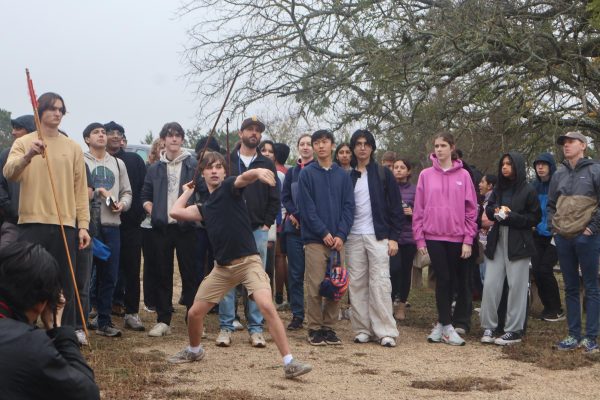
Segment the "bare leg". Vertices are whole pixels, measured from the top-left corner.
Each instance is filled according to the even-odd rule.
[[[252,294],[252,298],[258,306],[261,313],[267,322],[269,331],[276,344],[276,345],[282,356],[290,354],[289,344],[282,321],[280,319],[272,301],[271,295],[271,291],[267,289],[261,289],[256,291]]]
[[[215,304],[204,301],[195,301],[192,306],[188,312],[188,331],[190,346],[195,347],[200,345],[203,329],[203,321],[205,317]]]

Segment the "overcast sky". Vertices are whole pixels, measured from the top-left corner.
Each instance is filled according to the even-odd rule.
[[[81,134],[87,123],[115,121],[123,125],[130,143],[138,143],[150,129],[156,135],[165,122],[179,121],[186,130],[197,127],[196,110],[192,88],[186,88],[185,67],[182,63],[182,51],[187,40],[186,31],[193,23],[192,17],[178,18],[179,0],[108,0],[97,1],[76,0],[0,0],[2,28],[0,35],[0,107],[11,112],[13,117],[31,113],[24,68],[29,67],[38,97],[46,91],[53,91],[63,95],[68,111],[61,126],[70,136],[82,144]],[[202,129],[210,129],[211,121],[201,125]]]

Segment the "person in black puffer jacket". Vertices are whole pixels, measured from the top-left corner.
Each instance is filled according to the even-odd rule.
[[[536,250],[531,229],[541,220],[541,210],[536,191],[526,180],[525,163],[522,155],[516,152],[509,152],[500,158],[498,173],[498,182],[489,199],[486,209],[486,215],[491,220],[496,220],[489,233],[485,254],[487,264],[481,308],[481,323],[484,333],[481,339],[482,343],[493,343],[500,345],[517,343],[521,341],[526,318],[527,295],[529,276],[529,263]],[[498,322],[498,307],[505,278],[508,280],[509,290],[505,334],[497,338],[493,338]]]

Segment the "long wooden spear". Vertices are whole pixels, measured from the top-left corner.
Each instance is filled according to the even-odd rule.
[[[216,120],[210,132],[206,142],[198,158],[198,163],[193,177],[192,184],[195,184],[199,171],[200,166],[209,143],[210,139],[214,134],[219,120],[227,103],[228,100],[236,81],[240,73],[239,69],[235,75],[228,91],[225,99],[222,105]]]
[[[76,297],[79,311],[82,323],[83,330],[88,340],[88,346],[90,342],[88,330],[81,302],[69,249],[61,214],[60,208],[56,193],[57,193],[54,178],[50,164],[49,156],[47,158],[47,150],[44,144],[41,156],[45,159],[54,200],[62,237],[73,284],[75,297]],[[34,119],[39,140],[44,141],[38,111],[38,104],[32,81],[30,77],[29,70],[26,68],[27,83],[34,114]]]

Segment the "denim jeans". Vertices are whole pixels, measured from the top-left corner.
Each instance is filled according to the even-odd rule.
[[[219,313],[220,329],[234,332],[233,323],[235,316],[235,295],[236,289],[232,288],[224,297],[219,304]],[[248,329],[250,334],[263,332],[263,318],[256,303],[252,300],[248,300],[248,309],[247,313]],[[266,268],[267,245],[268,237],[268,231],[259,228],[253,232],[256,245],[263,263],[263,268]]]
[[[581,332],[582,330],[579,285],[579,268],[580,268],[586,295],[586,337],[595,341],[598,335],[600,312],[600,293],[598,279],[600,248],[600,234],[588,236],[582,234],[570,239],[556,235],[555,240],[560,266],[564,281],[567,313],[567,319],[569,334],[578,340],[582,338]]]
[[[91,275],[93,260],[93,244],[90,244],[87,248],[79,250],[78,251],[76,259],[76,267],[75,271],[76,281],[83,310],[85,322],[87,321],[90,308],[89,300]],[[76,329],[83,329],[83,322],[80,315],[79,310],[76,311]]]
[[[96,259],[96,278],[97,294],[98,326],[101,328],[109,324],[111,320],[112,301],[118,277],[119,270],[120,250],[120,230],[118,226],[102,226],[101,229],[103,242],[111,249],[111,255],[107,261],[103,261]]]
[[[292,233],[285,233],[285,237],[287,249],[288,267],[288,295],[291,311],[293,316],[304,320],[304,285],[305,263],[304,243],[300,235]]]

